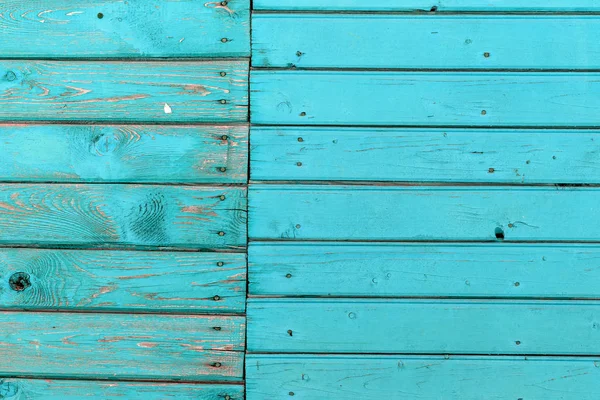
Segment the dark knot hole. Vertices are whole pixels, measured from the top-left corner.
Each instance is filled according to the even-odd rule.
[[[9,279],[9,284],[11,288],[16,291],[23,291],[31,286],[30,275],[24,272],[15,272]]]
[[[495,235],[496,239],[500,240],[504,240],[505,236],[504,237],[504,232],[501,227],[497,227],[495,230]]]

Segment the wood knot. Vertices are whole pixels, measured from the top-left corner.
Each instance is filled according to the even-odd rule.
[[[4,380],[0,380],[0,399],[6,399],[11,398],[17,396],[19,391],[18,387],[15,383],[11,382],[5,382]]]
[[[31,286],[30,275],[25,272],[17,272],[12,274],[9,280],[9,284],[11,288],[16,291],[23,291]]]
[[[9,71],[5,74],[5,78],[9,81],[13,81],[17,78],[15,73],[13,71]]]

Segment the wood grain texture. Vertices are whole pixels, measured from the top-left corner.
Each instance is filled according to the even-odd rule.
[[[143,62],[51,61],[0,61],[0,120],[8,121],[35,120],[82,122],[96,121],[165,122],[245,122],[247,118],[248,61],[172,62]]]
[[[43,399],[48,400],[65,400],[119,398],[135,400],[156,400],[171,399],[194,400],[224,400],[228,395],[230,400],[244,400],[244,389],[243,385],[221,384],[151,383],[118,382],[114,381],[103,382],[99,381],[61,380],[43,379],[0,378],[0,394],[7,400]]]
[[[248,326],[247,341],[248,352],[309,353],[396,353],[429,354],[482,354],[599,355],[597,343],[600,332],[600,306],[597,302],[570,301],[566,302],[540,301],[430,300],[352,299],[344,300],[314,299],[249,299],[247,309]]]
[[[405,0],[401,1],[395,0],[382,0],[375,2],[370,2],[362,0],[330,0],[326,2],[319,0],[253,0],[253,10],[292,10],[339,11],[429,11],[433,10],[438,11],[516,11],[520,12],[529,11],[575,11],[579,12],[592,11],[600,11],[600,5],[593,0],[578,0],[574,1],[562,0],[529,0],[525,2],[517,0],[488,0],[484,2],[476,0]]]
[[[0,376],[21,376],[51,378],[144,379],[207,381],[228,380],[242,380],[245,321],[243,317],[174,315],[145,315],[74,313],[35,313],[3,312],[0,319],[1,343],[0,356],[4,361],[0,366]]]
[[[219,1],[198,2],[191,0],[154,0],[139,2],[100,0],[49,0],[30,2],[8,0],[2,2],[0,9],[0,28],[9,39],[0,42],[0,50],[5,58],[52,57],[240,57],[249,55],[249,0],[229,0],[226,6],[222,6]],[[222,42],[223,37],[228,41]]]
[[[597,383],[600,376],[600,363],[597,358],[501,357],[454,357],[432,356],[426,357],[404,356],[322,356],[248,355],[247,360],[247,399],[290,399],[289,392],[294,393],[294,399],[315,400],[332,397],[342,400],[373,400],[403,398],[436,400],[525,399],[567,399],[595,400],[600,394]]]
[[[244,254],[218,253],[97,251],[44,250],[23,249],[0,249],[0,308],[38,310],[102,310],[203,313],[240,313],[245,311],[246,262]]]
[[[249,247],[249,294],[257,296],[347,296],[370,297],[442,297],[573,298],[600,299],[600,248],[595,245],[579,245],[437,244],[419,245],[415,244],[363,243],[345,243],[327,244],[311,242],[307,243],[252,243]]]
[[[267,127],[252,127],[252,179],[265,181],[276,180],[299,181],[344,181],[455,182],[529,184],[538,183],[600,183],[598,154],[600,150],[600,135],[594,130],[558,130],[404,129],[391,129]]]
[[[496,187],[400,187],[396,186],[274,185],[255,185],[250,189],[249,210],[249,235],[251,239],[318,240],[332,240],[485,241],[498,241],[500,233],[507,241],[600,241],[600,210],[597,205],[600,189],[571,187],[522,187],[518,188]]]
[[[122,182],[179,183],[245,183],[247,176],[248,152],[248,128],[243,126],[134,126],[130,125],[114,126],[80,125],[0,125],[0,157],[3,161],[0,165],[0,181],[11,182]]]
[[[0,187],[0,244],[7,245],[21,244],[38,246],[51,245],[107,247],[154,246],[201,248],[233,248],[246,245],[246,190],[238,187],[181,187],[173,186],[92,184],[82,185],[67,185],[5,184]]]
[[[429,15],[319,14],[258,14],[253,16],[252,50],[254,67],[349,68],[463,69],[467,68],[486,69],[496,68],[519,69],[594,69],[600,67],[600,58],[591,55],[600,53],[600,45],[595,38],[600,34],[599,16],[513,15],[451,15],[433,16]]]
[[[251,73],[251,107],[252,123],[259,124],[297,125],[456,126],[600,126],[600,98],[596,95],[600,90],[600,73],[533,73],[521,72],[501,73],[479,72],[436,72],[332,71],[258,71]]]

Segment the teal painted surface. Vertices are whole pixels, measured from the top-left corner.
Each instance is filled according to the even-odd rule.
[[[0,165],[0,180],[16,182],[123,182],[190,183],[245,183],[247,178],[248,150],[248,128],[243,126],[134,126],[130,125],[112,126],[82,125],[0,125],[0,157],[3,161]]]
[[[88,122],[93,121],[168,122],[245,122],[247,118],[248,61],[162,62],[34,61],[1,61],[0,69],[0,121],[51,121]]]
[[[600,5],[593,0],[578,0],[574,1],[564,0],[529,0],[525,2],[518,0],[488,0],[484,2],[476,0],[435,0],[431,1],[421,0],[382,0],[375,2],[371,2],[363,0],[332,0],[325,2],[318,0],[254,0],[253,5],[254,10],[305,10],[328,11],[342,11],[346,10],[355,11],[431,11],[434,6],[439,11],[484,11],[488,12],[503,11],[600,11]]]
[[[0,249],[0,304],[4,309],[101,311],[112,310],[123,312],[243,313],[245,309],[246,275],[246,258],[244,254],[172,252],[84,251],[22,249]]]
[[[540,301],[446,300],[367,300],[357,299],[339,300],[317,299],[249,299],[247,311],[248,325],[247,342],[248,352],[311,353],[391,353],[440,354],[532,354],[548,355],[557,354],[587,355],[598,354],[597,338],[600,327],[600,304],[596,302],[571,301],[567,302]]]
[[[401,356],[309,356],[249,355],[247,361],[247,399],[289,399],[291,391],[296,399],[320,400],[324,398],[377,400],[403,398],[436,400],[525,399],[559,399],[596,400],[600,394],[597,383],[600,376],[599,362],[598,358],[500,357],[455,357],[431,356],[427,357]]]
[[[208,381],[237,380],[242,379],[245,321],[243,317],[210,316],[121,314],[5,312],[0,314],[0,327],[2,336],[0,376],[20,376],[54,378],[139,379]]]
[[[252,123],[259,124],[301,125],[341,125],[468,126],[600,126],[600,99],[596,94],[600,89],[600,73],[522,73],[449,72],[317,71],[252,71],[251,76],[251,107]]]
[[[314,296],[405,297],[423,296],[432,297],[521,297],[570,298],[600,299],[600,274],[599,263],[600,249],[597,245],[509,244],[442,244],[332,243],[311,242],[307,243],[252,243],[249,247],[249,294],[259,296]]]
[[[599,16],[491,15],[450,15],[442,16],[420,15],[362,15],[338,14],[258,14],[253,17],[252,62],[254,67],[288,67],[293,65],[299,68],[321,67],[328,68],[396,68],[419,69],[435,68],[450,69],[472,68],[483,69],[497,68],[534,69],[592,69],[600,67],[600,59],[594,55],[600,53],[600,45],[595,38],[600,34]]]
[[[249,238],[254,239],[355,240],[411,240],[419,241],[454,240],[495,241],[500,229],[506,240],[521,241],[553,240],[562,241],[598,241],[600,237],[600,210],[598,204],[599,188],[565,188],[543,187],[512,188],[500,187],[425,187],[302,185],[296,186],[274,185],[255,185],[250,189],[249,208]]]
[[[0,11],[5,17],[0,23],[6,39],[0,43],[0,50],[4,58],[53,57],[209,57],[240,57],[249,55],[249,0],[229,0],[224,7],[218,1],[198,2],[191,0],[154,0],[138,2],[99,0],[46,0],[39,2],[9,0],[3,2]],[[228,38],[227,42],[222,42],[221,38]]]
[[[229,396],[229,400],[244,400],[244,389],[242,385],[197,384],[165,383],[113,382],[62,380],[41,380],[13,378],[0,379],[0,394],[11,400],[37,399],[52,400],[76,400],[84,398],[98,399],[115,397],[136,400],[159,400],[168,399],[199,400],[221,400]]]
[[[52,185],[20,184],[5,184],[0,187],[0,245],[50,245],[108,247],[159,246],[194,248],[229,248],[244,247],[246,243],[246,189],[238,187],[126,185],[103,185],[99,184],[79,185],[56,184]]]
[[[374,181],[455,182],[529,184],[536,183],[600,183],[598,154],[600,150],[600,136],[597,131],[583,130],[414,129],[387,129],[279,127],[253,127],[252,132],[252,180],[321,181],[357,181],[361,180]]]

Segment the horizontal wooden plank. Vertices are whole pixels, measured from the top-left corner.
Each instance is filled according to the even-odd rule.
[[[100,310],[221,313],[234,312],[242,313],[245,309],[246,263],[244,254],[218,253],[166,252],[95,251],[48,250],[26,249],[0,249],[0,276],[5,277],[0,282],[0,308],[37,310],[48,309],[75,310]]]
[[[600,133],[592,130],[566,130],[426,129],[399,129],[385,128],[379,129],[339,128],[253,127],[252,134],[251,172],[253,180],[358,181],[449,182],[483,182],[521,184],[544,183],[600,183],[599,165],[595,160],[600,148]]]
[[[174,383],[158,383],[154,382],[144,383],[136,382],[64,380],[5,378],[0,380],[0,393],[8,399],[78,400],[82,398],[123,398],[135,400],[160,400],[168,398],[175,398],[185,400],[221,400],[227,398],[231,400],[244,400],[244,389],[243,385],[223,384],[196,384]]]
[[[258,124],[307,125],[486,126],[600,126],[600,98],[594,94],[600,90],[600,73],[540,73],[518,72],[505,73],[477,72],[436,72],[334,71],[259,71],[251,73],[251,106],[252,122]]]
[[[513,69],[594,69],[600,67],[600,60],[589,56],[600,52],[600,44],[594,38],[600,35],[599,16],[487,15],[447,15],[443,16],[326,14],[258,14],[253,16],[253,33],[252,37],[253,63],[254,67],[345,68],[465,69],[469,68],[482,69],[500,68]]]
[[[526,2],[515,0],[487,0],[483,2],[476,0],[435,0],[431,1],[419,0],[404,0],[400,2],[396,0],[382,0],[375,2],[367,2],[363,0],[332,0],[325,2],[318,0],[304,0],[300,1],[294,0],[253,0],[253,10],[286,10],[345,11],[468,11],[485,11],[489,12],[500,11],[516,11],[520,12],[527,11],[600,11],[600,5],[593,0],[578,0],[574,1],[562,0],[530,0]]]
[[[53,313],[36,313],[2,312],[0,322],[0,356],[4,361],[0,366],[0,375],[52,378],[62,377],[106,379],[146,379],[203,381],[238,380],[242,378],[245,321],[243,317],[133,314]]]
[[[383,398],[406,398],[435,400],[444,399],[478,400],[483,399],[573,399],[590,400],[597,399],[600,394],[597,383],[600,375],[598,359],[585,358],[513,357],[454,357],[432,356],[426,357],[404,356],[308,356],[248,355],[247,360],[247,400],[270,399],[287,399],[293,392],[295,399],[321,399],[334,397],[341,400],[379,400]]]
[[[596,302],[568,301],[423,300],[361,299],[335,300],[325,299],[249,299],[247,311],[248,325],[247,342],[248,352],[313,353],[389,353],[440,354],[541,354],[598,355],[597,337],[600,326],[600,304]]]
[[[11,58],[38,57],[231,57],[249,56],[249,0],[229,0],[225,6],[216,1],[199,3],[193,0],[153,0],[141,2],[118,2],[107,0],[46,0],[42,3],[35,3],[9,0],[3,2],[0,12],[6,17],[0,19],[0,27],[10,39],[0,42],[0,53]]]
[[[60,184],[47,185],[29,184],[5,184],[0,187],[0,244],[6,245],[23,244],[39,246],[49,245],[98,246],[158,246],[204,248],[224,248],[246,246],[246,189],[239,187],[203,187],[95,184],[80,185]]]
[[[5,61],[0,61],[0,75],[4,76],[0,81],[0,120],[7,121],[38,120],[80,122],[98,121],[165,122],[245,122],[247,118],[248,61],[170,62],[134,62],[62,61]]]
[[[247,178],[248,150],[248,128],[244,126],[135,126],[131,125],[113,126],[85,125],[0,125],[0,157],[3,161],[0,165],[0,180],[7,182],[112,182],[201,183],[245,183]]]
[[[600,188],[555,187],[434,187],[291,185],[255,185],[250,189],[249,234],[251,239],[356,240],[407,240],[414,241],[451,240],[482,241],[503,239],[518,241],[600,241],[600,210],[597,205]]]
[[[252,243],[249,247],[249,294],[260,296],[328,296],[397,297],[487,297],[600,298],[600,271],[596,266],[600,253],[600,247],[593,245],[565,245],[427,244],[347,243],[325,244],[316,242],[304,243],[281,243]]]

